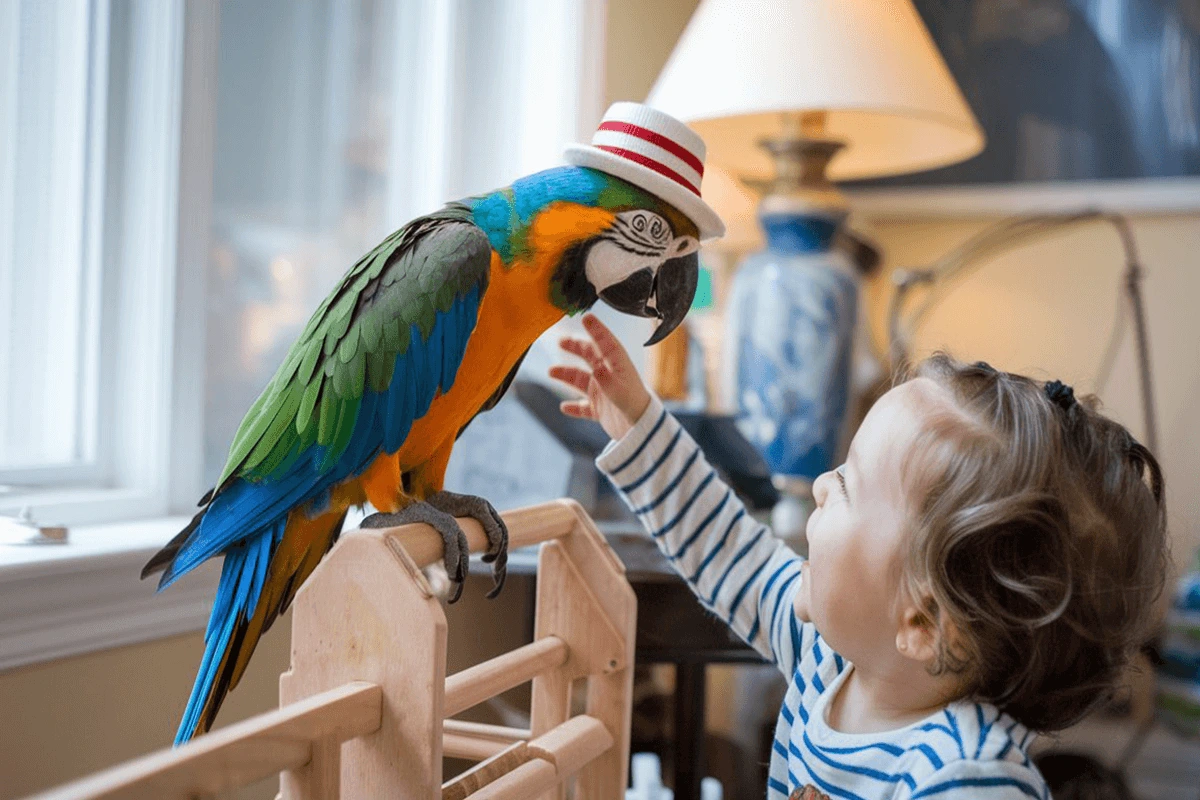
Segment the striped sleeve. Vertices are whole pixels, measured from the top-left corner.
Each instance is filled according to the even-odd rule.
[[[704,606],[718,615],[743,639],[790,676],[799,655],[801,625],[793,613],[793,602],[799,586],[802,560],[763,525],[752,518],[730,487],[720,480],[693,440],[656,397],[630,432],[607,447],[595,461],[646,528],[676,570],[685,578]]]
[[[933,798],[948,800],[964,796],[989,800],[1050,800],[1049,788],[1035,768],[1008,761],[962,759],[951,762],[913,787],[910,799]]]

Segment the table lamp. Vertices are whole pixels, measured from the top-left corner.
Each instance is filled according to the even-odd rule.
[[[785,497],[804,498],[811,490],[811,481],[836,464],[850,400],[851,353],[858,306],[858,279],[851,261],[831,244],[848,211],[847,201],[830,181],[885,176],[928,169],[964,160],[983,150],[984,135],[910,0],[702,0],[646,101],[686,122],[705,138],[709,161],[762,192],[757,218],[765,230],[766,249],[747,258],[737,270],[729,296],[726,369],[748,438],[761,449]],[[792,513],[790,528],[804,523]]]

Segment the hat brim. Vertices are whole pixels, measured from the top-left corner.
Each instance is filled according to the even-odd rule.
[[[590,168],[610,174],[629,182],[653,194],[674,207],[689,218],[698,228],[700,241],[706,241],[719,238],[725,234],[725,225],[717,213],[698,196],[674,181],[648,168],[590,145],[577,145],[569,145],[564,152],[564,159],[571,165]]]

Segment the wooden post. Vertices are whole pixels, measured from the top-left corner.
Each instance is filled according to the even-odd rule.
[[[378,684],[383,691],[382,720],[376,732],[342,744],[339,759],[336,747],[314,747],[314,758],[303,768],[289,771],[280,776],[283,800],[318,800],[376,798],[434,800],[440,796],[446,636],[446,620],[441,606],[418,567],[387,530],[357,530],[344,535],[299,592],[294,604],[290,670],[280,678],[280,701],[284,705],[350,681],[363,680]]]
[[[613,737],[614,745],[580,771],[576,786],[579,800],[605,800],[623,795],[627,780],[636,621],[636,596],[624,576],[625,568],[578,503],[565,502],[575,513],[576,521],[572,534],[542,545],[539,558],[535,638],[554,635],[567,643],[570,655],[562,666],[533,679],[531,729],[536,738],[566,721],[569,711],[571,681],[589,674],[586,713],[602,722]],[[563,799],[566,788],[560,785],[543,797]]]

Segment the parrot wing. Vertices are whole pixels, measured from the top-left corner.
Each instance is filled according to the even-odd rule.
[[[312,501],[318,510],[334,485],[365,470],[380,452],[398,451],[414,421],[426,413],[435,396],[451,387],[468,342],[489,276],[491,248],[485,233],[471,221],[471,211],[463,206],[455,205],[407,224],[358,261],[317,309],[277,372],[241,422],[216,488],[198,517],[146,565],[143,576],[165,567],[160,589],[226,548],[276,524],[290,509]]]

